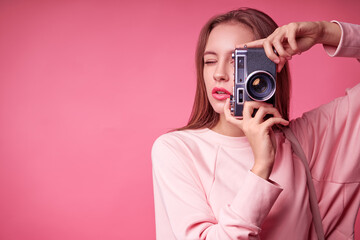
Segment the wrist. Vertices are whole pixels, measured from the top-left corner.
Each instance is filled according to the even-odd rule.
[[[335,47],[338,46],[339,43],[341,38],[341,29],[339,25],[337,23],[325,21],[320,21],[318,23],[320,27],[320,36],[318,42],[319,43],[326,45],[335,46]]]
[[[262,178],[266,180],[268,180],[270,176],[273,167],[273,163],[269,163],[271,164],[262,165],[264,164],[254,164],[254,165],[251,170],[253,173]]]

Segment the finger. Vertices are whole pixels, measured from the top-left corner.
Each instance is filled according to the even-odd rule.
[[[246,120],[252,118],[252,115],[255,109],[259,109],[262,106],[268,107],[272,107],[272,105],[264,102],[254,101],[246,101],[244,104],[243,112],[243,116],[244,120]]]
[[[277,64],[281,61],[280,60],[279,58],[275,53],[272,45],[269,40],[265,41],[264,40],[264,44],[263,46],[266,54],[269,59]]]
[[[280,72],[286,63],[287,59],[286,61],[286,58],[281,57],[280,60],[280,61],[277,66],[277,72]]]
[[[269,118],[268,120],[264,121],[261,125],[267,129],[271,129],[271,127],[277,124],[279,124],[285,126],[289,125],[289,121],[286,120],[282,118]]]
[[[265,38],[264,38],[262,39],[261,39],[250,42],[238,45],[236,45],[236,48],[252,48],[263,47],[263,43],[265,40]]]
[[[260,123],[264,122],[264,120],[265,116],[270,113],[270,107],[261,106],[257,111],[254,117],[254,119],[257,124],[262,124]]]
[[[227,99],[224,106],[224,111],[225,119],[229,122],[235,125],[237,125],[241,127],[242,126],[242,122],[241,120],[236,118],[231,114],[230,105],[230,99]]]
[[[230,107],[229,109],[230,104],[230,100],[228,99],[227,98],[224,106],[224,113],[226,120],[228,120],[232,117]]]
[[[247,101],[245,101],[243,107],[243,119],[246,120],[251,118],[251,112],[250,114],[251,107],[251,103]]]
[[[276,118],[281,118],[281,116],[277,109],[275,108],[271,105],[272,106],[261,106],[258,110],[254,117],[255,121],[259,124],[265,121],[264,120],[264,119],[267,114],[271,115]]]
[[[280,57],[288,58],[292,56],[284,49],[283,43],[284,44],[281,40],[280,38],[276,38],[275,40],[274,38],[273,45],[279,56]]]
[[[267,114],[272,115],[272,117],[279,118],[281,118],[282,117],[278,110],[279,109],[277,109],[271,105],[269,106],[261,106],[258,110],[254,118],[257,122],[258,123],[264,122],[263,121]]]
[[[246,101],[244,102],[243,111],[243,119],[246,120],[251,119],[252,117],[252,113],[253,115],[254,109],[261,107],[255,102],[251,101]]]
[[[290,29],[288,35],[288,43],[291,50],[291,55],[294,55],[300,52],[296,39],[296,29]]]
[[[230,116],[231,116],[230,104],[230,100],[229,98],[227,99],[226,100],[224,107],[224,114],[226,118]]]

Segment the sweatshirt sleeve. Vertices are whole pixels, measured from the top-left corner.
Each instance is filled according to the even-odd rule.
[[[346,91],[346,96],[335,99],[331,102],[311,111],[306,113],[301,117],[291,122],[290,126],[297,137],[307,157],[312,174],[314,178],[319,181],[331,181],[339,183],[359,182],[360,178],[360,91],[360,84],[351,89]]]
[[[225,206],[220,210],[219,219],[216,219],[210,206],[193,162],[189,159],[187,149],[178,142],[171,139],[171,141],[163,135],[155,141],[152,151],[153,173],[156,225],[156,235],[158,240],[184,239],[216,239],[220,240],[233,239],[259,239],[260,227],[282,190],[278,185],[266,181],[249,171],[245,179],[241,179],[243,183],[241,188],[231,203]]]
[[[325,50],[328,54],[329,56],[334,57],[350,57],[357,58],[360,62],[360,25],[357,25],[349,23],[345,23],[333,20],[332,23],[333,22],[339,25],[341,30],[341,38],[338,46],[336,47],[331,46],[327,45],[323,45]]]
[[[346,95],[336,99],[331,102],[311,111],[306,113],[301,117],[291,122],[290,126],[299,140],[307,156],[313,177],[318,180],[333,181],[338,183],[359,182],[360,176],[360,83],[354,87],[346,91]],[[325,46],[325,50],[332,56],[352,57],[360,59],[360,26],[352,24],[335,22],[341,26],[342,32],[341,40],[338,47],[335,49]]]

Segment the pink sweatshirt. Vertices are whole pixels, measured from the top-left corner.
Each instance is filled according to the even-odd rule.
[[[277,147],[275,166],[270,177],[272,182],[266,181],[249,171],[253,165],[253,154],[246,137],[230,137],[219,134],[209,129],[198,129],[172,132],[162,135],[155,141],[152,151],[154,191],[156,220],[156,235],[158,240],[187,239],[295,239],[317,239],[313,228],[304,166],[299,158],[292,153],[291,145],[281,132],[276,133]],[[299,140],[308,159],[316,191],[326,239],[353,239],[354,224],[360,201],[359,187],[360,169],[360,83],[344,96],[305,114],[300,118],[291,121],[290,126]],[[360,26],[342,23],[338,23],[342,29],[342,37],[338,48],[324,47],[330,55],[360,58]]]

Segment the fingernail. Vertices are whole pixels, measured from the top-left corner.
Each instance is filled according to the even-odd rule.
[[[292,58],[292,56],[290,56],[286,57],[287,60],[291,60]]]
[[[277,65],[278,63],[279,65],[280,61],[279,59],[275,59],[274,61]]]

